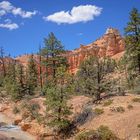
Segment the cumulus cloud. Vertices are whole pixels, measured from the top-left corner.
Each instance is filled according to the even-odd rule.
[[[77,7],[74,7],[70,10],[72,11],[63,11],[57,12],[51,15],[43,17],[44,20],[46,21],[50,21],[54,22],[58,24],[66,23],[68,24],[72,24],[80,22],[85,22],[89,21],[94,20],[95,17],[100,15],[102,11],[102,8],[98,7],[94,5],[81,5]]]
[[[19,28],[19,26],[15,23],[6,23],[4,24],[0,24],[0,28],[6,28],[10,30],[13,30]]]
[[[21,9],[23,8],[19,8],[14,6],[9,2],[7,1],[4,1],[0,2],[0,16],[1,16],[5,15],[9,13],[14,15],[17,16],[18,15],[22,17],[23,18],[31,18],[32,16],[37,14],[37,11],[25,11]]]
[[[5,23],[0,23],[0,28],[5,28],[11,30],[13,30],[19,28],[18,24],[14,23],[11,23],[13,22],[9,19],[4,20]]]

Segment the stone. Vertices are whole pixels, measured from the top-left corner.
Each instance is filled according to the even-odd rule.
[[[31,124],[27,123],[21,123],[20,125],[22,130],[25,131],[26,131],[31,128]]]
[[[17,125],[22,122],[22,119],[20,118],[18,118],[14,120],[13,124],[16,125]]]
[[[71,51],[67,51],[66,54],[62,54],[67,58],[69,65],[69,73],[74,74],[76,73],[82,61],[83,61],[90,56],[94,56],[105,57],[105,56],[112,57],[117,54],[123,52],[124,52],[125,48],[125,43],[124,39],[120,34],[118,30],[113,28],[108,28],[103,36],[98,39],[95,41],[87,45],[85,45],[81,44],[79,48],[76,49]],[[22,64],[24,67],[25,68],[27,67],[28,61],[30,57],[30,55],[23,55],[18,57],[14,60],[18,63]],[[39,65],[39,56],[37,55],[35,55],[33,56],[37,65],[38,71],[38,73],[41,66],[42,68],[43,74],[45,74],[46,68]],[[43,84],[45,81],[45,79],[43,79]],[[46,60],[43,58],[42,58],[42,59]]]
[[[124,51],[125,49],[125,44],[124,39],[120,34],[118,30],[113,28],[108,28],[105,34],[100,38],[90,44],[83,46],[85,45],[81,45],[80,48],[74,50],[69,52],[68,53],[66,56],[68,60],[70,66],[69,68],[69,72],[75,74],[77,72],[78,68],[82,61],[90,56],[95,56],[104,57],[106,56],[111,57],[119,53]]]

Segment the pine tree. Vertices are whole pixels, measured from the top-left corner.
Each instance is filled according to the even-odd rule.
[[[56,82],[52,82],[51,84],[53,84],[47,88],[47,94],[46,101],[47,109],[49,116],[51,113],[51,118],[49,124],[51,126],[55,128],[56,128],[57,132],[61,132],[60,131],[65,129],[70,123],[69,119],[68,121],[68,116],[71,114],[70,109],[70,108],[67,104],[67,100],[70,94],[69,93],[68,79],[68,75],[66,71],[66,66],[63,66],[63,65],[57,69],[55,77],[56,78]],[[54,83],[58,82],[57,83],[57,84]]]
[[[99,57],[91,57],[87,59],[81,64],[81,65],[77,75],[77,79],[79,82],[77,91],[83,94],[87,95],[91,95],[95,97],[97,101],[98,100],[102,97],[100,97],[101,93],[108,89],[105,77],[107,73],[113,72],[115,65],[114,61],[109,59],[110,58],[99,59]]]
[[[1,46],[0,51],[0,85],[1,87],[3,82],[5,75],[6,77],[6,69],[4,57],[5,57],[4,54],[4,50]]]
[[[6,75],[6,70],[4,58],[4,50],[1,46],[0,51],[0,64],[2,67],[2,72],[1,74],[4,78]]]
[[[22,99],[23,95],[24,97],[25,91],[25,75],[23,66],[21,64],[17,64],[16,69],[16,79],[19,90],[19,93]]]
[[[66,59],[62,55],[64,52],[64,48],[60,41],[57,39],[53,33],[51,33],[47,36],[49,37],[44,39],[45,47],[41,50],[42,54],[46,57],[46,61],[45,65],[46,65],[48,71],[48,75],[46,76],[48,76],[50,72],[52,76],[54,79],[56,76],[56,69],[61,65],[59,64],[66,63]]]
[[[27,68],[26,75],[27,76],[26,79],[26,84],[28,89],[28,93],[31,95],[33,95],[36,87],[37,87],[38,77],[37,69],[35,61],[33,57],[33,55],[31,55],[29,59]]]
[[[130,72],[134,71],[132,72],[138,72],[140,75],[140,14],[136,8],[132,9],[132,10],[130,14],[130,21],[128,23],[127,27],[125,29],[125,34],[126,50],[127,62],[129,62],[128,66],[127,64],[128,70],[133,70]]]
[[[39,77],[40,87],[42,91],[43,85],[43,75],[42,64],[43,60],[42,60],[41,47],[39,47],[39,54],[38,52],[39,58]]]
[[[4,79],[4,85],[5,89],[7,92],[7,94],[11,96],[12,100],[16,100],[20,99],[20,96],[19,87],[17,83],[16,76],[16,61],[14,60],[9,60],[9,62],[6,75]]]

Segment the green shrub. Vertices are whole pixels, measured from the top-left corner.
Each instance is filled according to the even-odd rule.
[[[95,112],[96,115],[100,115],[104,113],[104,110],[99,108],[95,108],[94,112]]]
[[[133,109],[133,106],[129,104],[127,107],[129,110]]]
[[[137,102],[140,103],[140,98],[136,98],[132,99],[133,102]]]
[[[113,107],[109,109],[113,112],[117,112],[121,113],[125,112],[125,111],[124,107],[120,106],[118,107]]]
[[[96,131],[92,130],[90,130],[82,132],[76,136],[75,140],[91,140],[95,139],[97,134],[96,135]]]
[[[37,123],[41,123],[42,119],[41,115],[38,113],[38,112],[40,108],[39,104],[35,103],[30,104],[25,102],[24,101],[21,105],[21,108],[25,110],[23,115],[23,119],[24,117],[25,119],[29,117],[31,117],[31,119],[35,119],[39,122]]]
[[[115,134],[106,126],[101,126],[96,130],[89,130],[79,133],[75,138],[75,140],[119,140],[119,138],[117,138]]]
[[[140,128],[140,124],[138,124],[137,127]]]
[[[116,111],[121,113],[125,112],[125,111],[124,107],[120,106],[118,107],[116,107]]]
[[[109,99],[111,100],[109,100],[105,102],[104,102],[103,106],[108,106],[112,104],[113,102],[113,100]]]
[[[97,130],[99,137],[100,135],[100,140],[118,140],[118,139],[112,131],[106,126],[101,125]]]
[[[20,113],[20,112],[19,108],[15,106],[13,109],[13,113],[16,114]]]

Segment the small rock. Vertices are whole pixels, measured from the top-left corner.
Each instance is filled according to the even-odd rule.
[[[3,112],[8,109],[7,107],[3,106],[0,107],[0,112]]]
[[[15,119],[13,124],[16,125],[17,125],[23,120],[19,118],[20,119]]]
[[[27,123],[22,123],[21,125],[21,129],[24,131],[26,131],[31,128],[31,124]]]

